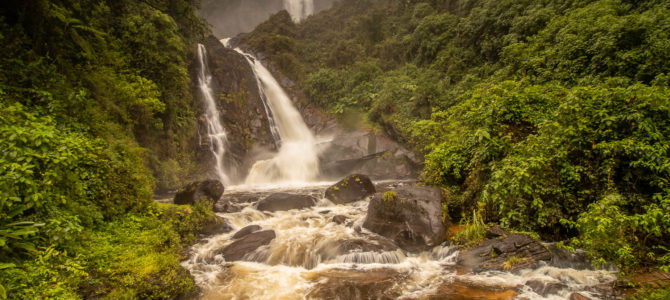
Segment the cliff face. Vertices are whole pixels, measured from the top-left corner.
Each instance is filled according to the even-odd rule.
[[[276,150],[273,138],[269,129],[268,119],[262,103],[254,74],[246,59],[241,55],[233,50],[226,48],[215,37],[209,36],[204,43],[207,49],[210,69],[213,77],[212,88],[220,112],[222,124],[226,131],[229,143],[224,161],[225,172],[234,180],[243,180],[254,159],[264,152]],[[199,144],[200,170],[210,170],[213,159],[209,149],[209,142],[206,136],[207,129],[204,116],[201,116],[205,106],[201,106],[198,117]],[[200,92],[196,90],[200,103],[203,103]]]

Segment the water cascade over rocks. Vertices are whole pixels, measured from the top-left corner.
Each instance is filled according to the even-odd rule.
[[[518,242],[525,237],[503,237],[488,247],[462,250],[445,242],[440,190],[414,186],[414,181],[373,181],[361,174],[352,175],[335,184],[316,182],[319,166],[314,136],[285,92],[265,67],[251,55],[235,48],[245,58],[253,70],[278,150],[271,158],[258,161],[253,165],[243,185],[227,187],[223,197],[225,209],[219,209],[218,217],[225,219],[226,229],[205,237],[190,249],[188,257],[182,264],[194,277],[201,290],[200,299],[568,299],[574,293],[597,299],[613,298],[610,287],[616,278],[614,271],[570,268],[577,265],[551,261],[545,246],[533,240],[518,246],[501,239],[510,238]],[[198,47],[202,71],[198,80],[208,105],[216,110],[209,87],[204,47]],[[542,260],[524,261],[525,245],[535,254],[540,253]],[[211,142],[215,155],[222,156],[225,140]],[[223,127],[212,124],[212,136],[225,138]],[[498,268],[478,268],[499,255]],[[208,111],[207,119],[218,120],[218,114]],[[217,156],[217,164],[223,180],[227,180]],[[505,268],[513,264],[519,268]]]
[[[205,114],[207,129],[207,136],[210,148],[215,160],[214,170],[217,177],[222,184],[226,185],[230,183],[229,177],[225,174],[223,163],[224,156],[228,142],[226,133],[221,123],[219,112],[216,104],[211,86],[212,78],[209,68],[206,47],[202,44],[198,44],[198,60],[199,64],[198,83],[199,88],[205,103]]]
[[[307,126],[290,98],[269,71],[255,58],[239,49],[234,49],[246,58],[253,70],[256,77],[261,97],[269,111],[267,113],[271,130],[278,146],[278,151],[272,158],[256,162],[252,167],[246,179],[245,183],[249,185],[255,185],[271,183],[283,183],[310,182],[315,180],[319,174],[319,162],[314,135]],[[225,40],[221,42],[226,44]]]
[[[593,299],[608,299],[608,295],[600,289],[616,280],[614,273],[606,270],[574,269],[564,265],[542,262],[535,267],[512,271],[469,271],[461,269],[459,263],[461,254],[456,247],[441,244],[419,252],[410,252],[400,249],[394,242],[363,227],[369,204],[368,199],[342,204],[333,204],[324,197],[327,184],[314,184],[300,188],[269,188],[237,186],[230,187],[224,196],[230,199],[246,199],[237,204],[242,205],[241,211],[218,214],[232,227],[232,231],[208,237],[192,247],[187,260],[182,263],[193,275],[202,292],[199,299],[566,299],[575,292]],[[281,192],[318,198],[317,205],[304,208],[264,212],[257,210],[255,204],[268,196]],[[375,182],[377,190],[382,191],[409,186],[412,182]],[[340,215],[341,224],[332,220]]]

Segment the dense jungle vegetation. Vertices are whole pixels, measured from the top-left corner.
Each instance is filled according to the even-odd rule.
[[[382,130],[426,156],[422,182],[442,187],[448,194],[447,210],[454,222],[473,215],[485,222],[496,222],[512,229],[537,232],[543,239],[563,241],[567,247],[583,247],[599,262],[617,263],[624,271],[647,267],[670,270],[670,2],[664,1],[608,0],[591,1],[571,0],[433,0],[429,1],[347,0],[336,2],[334,8],[294,25],[285,11],[277,14],[240,40],[248,47],[264,54],[279,73],[296,81],[310,100],[346,121],[348,115],[366,115],[369,125]]]
[[[193,105],[188,67],[193,60],[196,40],[201,39],[207,27],[194,15],[196,6],[187,0],[108,1],[33,0],[29,1],[3,1],[0,5],[0,111],[0,299],[68,299],[89,298],[133,299],[168,298],[194,290],[193,278],[179,265],[181,248],[192,243],[199,229],[214,216],[207,206],[177,207],[153,203],[151,196],[155,185],[174,186],[193,166],[189,143],[195,132]]]

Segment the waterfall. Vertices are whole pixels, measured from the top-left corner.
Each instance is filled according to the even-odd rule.
[[[252,167],[246,179],[247,184],[286,182],[307,182],[315,180],[319,173],[319,166],[316,145],[314,136],[305,123],[300,114],[289,97],[269,71],[257,60],[249,54],[245,53],[239,49],[234,49],[246,58],[256,76],[259,92],[264,103],[269,109],[268,117],[271,129],[279,147],[278,152],[270,159],[258,161]]]
[[[209,69],[206,49],[203,44],[198,44],[198,56],[200,71],[198,74],[198,84],[204,100],[205,100],[205,114],[207,129],[207,135],[209,139],[210,149],[215,158],[216,165],[214,166],[214,170],[219,180],[225,185],[231,182],[224,172],[223,159],[228,141],[226,133],[221,123],[220,117],[213,94],[211,86],[212,77]]]
[[[314,0],[283,0],[283,6],[289,13],[293,19],[293,20],[297,22],[301,20],[314,13]]]

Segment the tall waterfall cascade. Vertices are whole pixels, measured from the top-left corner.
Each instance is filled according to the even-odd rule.
[[[207,129],[207,134],[211,151],[215,159],[214,171],[219,180],[225,185],[229,184],[230,180],[224,171],[223,160],[228,142],[226,132],[221,123],[219,111],[216,105],[211,86],[212,78],[208,63],[207,50],[203,44],[198,44],[198,59],[199,63],[198,84],[201,93],[205,103],[205,114]]]
[[[284,9],[286,9],[293,19],[293,20],[297,22],[303,20],[308,16],[314,13],[314,0],[283,0]]]
[[[235,50],[246,58],[252,69],[256,78],[260,94],[265,106],[270,109],[267,113],[271,131],[278,147],[278,151],[272,158],[258,161],[252,166],[245,181],[249,185],[254,185],[268,183],[290,183],[310,182],[316,180],[319,173],[319,162],[315,138],[290,98],[270,72],[256,59],[251,55],[237,48]],[[227,46],[227,40],[222,40],[223,44]]]

